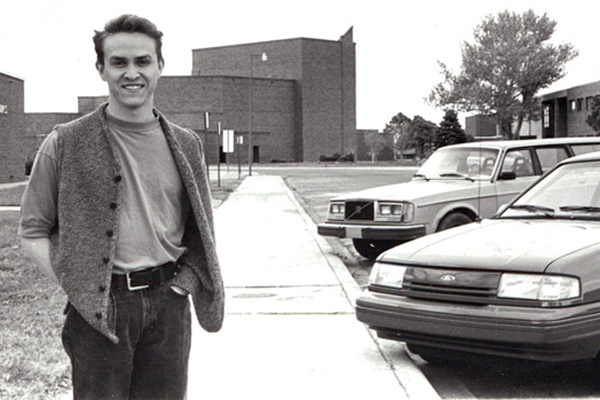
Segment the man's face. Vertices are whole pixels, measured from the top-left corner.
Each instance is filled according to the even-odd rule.
[[[116,111],[132,111],[147,107],[151,109],[153,105],[153,97],[157,84],[162,72],[163,66],[158,60],[154,40],[149,36],[139,33],[117,33],[108,36],[104,42],[104,66],[96,65],[102,78],[108,85],[110,94],[109,99],[110,106]]]

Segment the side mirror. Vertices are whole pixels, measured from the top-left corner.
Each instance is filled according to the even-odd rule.
[[[501,173],[498,179],[501,180],[512,180],[516,179],[516,173],[512,171],[505,171]]]

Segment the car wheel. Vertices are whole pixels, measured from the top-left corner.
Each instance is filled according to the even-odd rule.
[[[383,252],[393,247],[399,243],[394,241],[380,240],[357,239],[353,239],[353,244],[357,252],[362,256],[366,258],[374,260]]]
[[[444,217],[440,223],[438,227],[437,231],[441,231],[462,225],[468,224],[473,221],[470,217],[465,214],[461,212],[453,212]]]

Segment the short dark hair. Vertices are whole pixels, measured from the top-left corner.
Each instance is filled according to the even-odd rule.
[[[162,54],[162,39],[163,33],[158,29],[156,25],[147,19],[131,14],[124,14],[117,18],[111,20],[106,23],[103,31],[96,31],[93,38],[97,59],[96,61],[98,65],[104,66],[104,41],[109,35],[119,33],[141,33],[146,35],[155,40],[155,46],[158,62],[164,64],[164,60]]]

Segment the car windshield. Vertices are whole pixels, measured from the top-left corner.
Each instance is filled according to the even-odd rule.
[[[497,149],[475,147],[469,148],[450,148],[442,148],[434,152],[418,171],[415,176],[416,178],[431,179],[461,179],[476,180],[491,179],[499,152]]]
[[[547,218],[592,219],[600,219],[600,161],[569,164],[562,166],[553,171],[525,193],[514,203],[502,213],[500,217],[519,218],[524,217]]]

